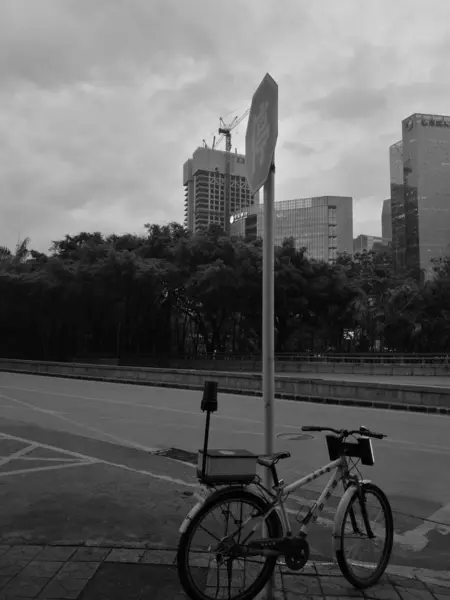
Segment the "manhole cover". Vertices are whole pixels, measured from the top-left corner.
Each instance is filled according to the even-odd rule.
[[[166,448],[153,453],[159,456],[165,457],[182,462],[189,463],[197,465],[198,461],[198,453],[191,452],[176,448]]]
[[[295,441],[301,441],[305,440],[314,439],[314,436],[308,434],[300,433],[302,434],[294,433],[282,433],[277,435],[279,439]]]

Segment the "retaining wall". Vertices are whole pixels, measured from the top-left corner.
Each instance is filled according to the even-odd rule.
[[[332,403],[366,405],[390,408],[408,407],[413,410],[433,411],[450,412],[450,387],[425,386],[386,382],[377,383],[361,381],[325,380],[318,377],[296,376],[283,377],[278,375],[275,382],[276,396],[280,398]],[[68,377],[188,389],[202,389],[206,379],[217,380],[220,392],[260,395],[262,387],[262,378],[260,374],[252,373],[239,373],[197,370],[158,369],[137,367],[122,367],[107,365],[97,365],[0,359],[0,371],[17,372],[53,376]]]
[[[449,376],[450,381],[450,365],[440,364],[442,365],[423,364],[419,362],[409,364],[365,362],[347,362],[305,361],[300,360],[276,361],[275,369],[277,373],[326,373],[372,375],[409,376]],[[261,371],[261,362],[257,361],[237,360],[175,360],[170,360],[170,368],[178,369],[241,372],[256,373]]]

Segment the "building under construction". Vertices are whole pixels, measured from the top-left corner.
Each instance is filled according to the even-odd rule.
[[[187,229],[195,233],[214,224],[221,226],[227,234],[230,229],[230,217],[237,213],[241,213],[246,209],[259,201],[259,194],[252,196],[248,186],[246,176],[245,157],[240,154],[218,150],[206,147],[199,147],[194,153],[192,158],[187,160],[183,167],[183,183],[185,187],[185,225]]]

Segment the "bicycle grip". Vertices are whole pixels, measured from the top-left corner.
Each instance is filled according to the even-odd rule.
[[[321,429],[320,427],[316,426],[302,426],[302,431],[320,431]]]

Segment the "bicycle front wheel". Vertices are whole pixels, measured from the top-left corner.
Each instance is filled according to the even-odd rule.
[[[204,505],[192,519],[186,530],[181,536],[177,555],[178,574],[181,585],[189,597],[194,600],[215,600],[223,597],[229,600],[251,600],[261,591],[270,578],[276,565],[277,557],[252,556],[243,558],[237,557],[231,552],[234,544],[244,544],[257,538],[267,537],[274,538],[282,536],[282,526],[276,510],[270,513],[266,520],[265,535],[262,531],[262,520],[255,530],[256,518],[265,515],[269,508],[267,503],[259,496],[242,489],[229,489],[214,497]]]
[[[341,520],[337,525],[340,537],[336,552],[337,561],[343,575],[356,588],[363,589],[373,586],[379,581],[387,566],[392,552],[394,533],[394,528],[392,512],[388,499],[382,490],[374,484],[368,483],[362,485],[361,493],[355,488],[344,508]],[[357,556],[363,545],[373,548]]]

